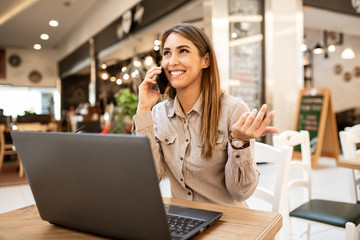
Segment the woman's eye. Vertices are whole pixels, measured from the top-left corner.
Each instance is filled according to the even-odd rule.
[[[169,55],[170,53],[170,51],[165,51],[164,50],[163,55]]]
[[[190,52],[186,49],[180,49],[180,53],[187,53]]]

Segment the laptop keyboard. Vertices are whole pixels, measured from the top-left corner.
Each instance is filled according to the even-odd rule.
[[[180,235],[184,235],[186,234],[198,226],[205,222],[205,221],[197,219],[185,217],[175,216],[177,215],[172,215],[168,214],[167,216],[168,220],[168,223],[171,235],[172,234],[174,233]]]

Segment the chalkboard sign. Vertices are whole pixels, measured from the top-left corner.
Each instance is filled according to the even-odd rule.
[[[298,120],[297,131],[303,130],[307,130],[309,132],[310,138],[311,153],[314,154],[316,149],[316,147],[318,140],[318,133],[321,113],[323,106],[323,99],[324,99],[322,95],[318,95],[316,96],[302,96],[301,101],[300,110]],[[295,147],[295,151],[301,151],[300,145]]]
[[[301,90],[299,95],[298,108],[295,129],[296,131],[307,130],[310,136],[310,141],[312,164],[313,168],[318,168],[318,157],[321,156],[333,157],[338,159],[339,147],[338,137],[335,115],[332,108],[330,89],[323,89],[313,88],[311,89],[305,89]],[[294,157],[301,157],[301,150],[300,145],[294,147]]]

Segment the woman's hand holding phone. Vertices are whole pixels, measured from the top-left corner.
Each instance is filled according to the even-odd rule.
[[[153,87],[157,83],[156,79],[156,75],[162,73],[162,67],[153,67],[147,72],[143,81],[140,85],[139,88],[139,99],[137,111],[137,114],[139,114],[146,111],[150,111],[152,107],[153,106],[157,103],[159,99],[162,95],[159,91],[154,90]],[[165,92],[167,92],[170,87],[169,84],[166,88]]]
[[[169,82],[166,76],[164,71],[160,72],[162,73],[156,75],[156,79],[159,90],[161,94],[164,94],[168,85],[169,85]]]

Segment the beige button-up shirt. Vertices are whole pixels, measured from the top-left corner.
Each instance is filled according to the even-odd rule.
[[[228,140],[232,126],[244,112],[249,111],[248,107],[241,99],[222,93],[221,109],[216,146],[211,159],[206,159],[201,156],[201,113],[202,97],[200,96],[190,112],[184,114],[177,98],[172,101],[166,101],[159,103],[153,107],[152,112],[148,111],[134,116],[134,124],[133,133],[139,135],[145,135],[149,137],[159,181],[167,174],[170,181],[172,197],[182,199],[221,204],[247,207],[245,200],[251,196],[258,184],[259,174],[254,158],[254,139],[249,147],[241,150],[234,150]]]

